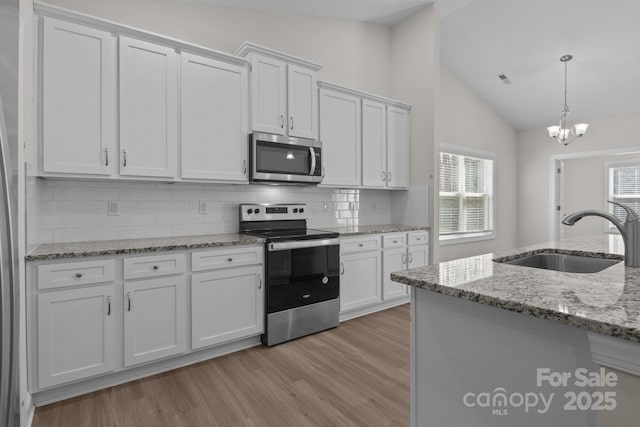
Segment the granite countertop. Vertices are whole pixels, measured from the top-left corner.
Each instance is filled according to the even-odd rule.
[[[363,225],[353,226],[331,227],[321,227],[325,230],[339,233],[342,236],[350,236],[374,234],[392,233],[397,232],[420,231],[420,230],[427,231],[431,228],[427,226],[410,226],[404,225],[384,224],[382,225]]]
[[[215,235],[207,235],[172,237],[129,239],[46,244],[39,245],[31,252],[25,256],[25,260],[30,261],[58,259],[92,256],[108,255],[175,250],[181,250],[240,245],[263,244],[264,240],[260,238],[241,234],[219,234]]]
[[[494,262],[498,258],[513,258],[515,254],[546,249],[560,253],[576,254],[589,253],[597,257],[622,259],[621,252],[623,247],[618,236],[567,240],[536,245],[495,254],[487,254],[445,262],[434,265],[390,274],[392,280],[419,288],[553,321],[640,343],[640,268],[625,267],[623,261],[596,273],[568,273]]]

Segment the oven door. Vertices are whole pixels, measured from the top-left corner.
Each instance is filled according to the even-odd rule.
[[[338,298],[339,294],[339,244],[337,239],[295,241],[272,244],[268,245],[266,268],[266,308],[268,314]]]
[[[316,184],[322,181],[321,151],[321,143],[317,141],[286,137],[277,135],[258,133],[254,133],[251,137],[250,158],[251,162],[251,182],[279,182],[309,184]]]

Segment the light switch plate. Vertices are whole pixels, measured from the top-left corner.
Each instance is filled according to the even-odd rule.
[[[119,200],[111,200],[110,202],[109,200],[108,211],[108,215],[111,216],[119,216],[120,214],[120,204]]]

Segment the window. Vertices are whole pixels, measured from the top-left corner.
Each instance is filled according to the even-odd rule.
[[[439,188],[439,226],[440,240],[443,244],[494,238],[493,197],[494,155],[487,153],[478,153],[456,148],[445,146],[440,153]]]
[[[627,204],[637,212],[640,213],[640,163],[610,163],[607,170],[608,188],[607,200]],[[620,207],[608,203],[608,211],[624,222],[626,218],[626,211]],[[617,228],[607,221],[607,226],[610,231],[617,232]]]

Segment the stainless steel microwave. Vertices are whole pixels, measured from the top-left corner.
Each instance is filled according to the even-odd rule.
[[[323,177],[322,156],[322,142],[306,139],[289,137],[265,133],[253,133],[250,137],[250,181],[254,183],[280,184],[316,185],[321,182]]]

